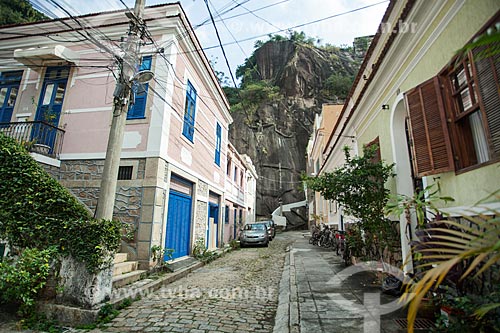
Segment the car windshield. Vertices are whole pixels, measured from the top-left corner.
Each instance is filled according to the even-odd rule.
[[[245,226],[245,230],[265,230],[266,228],[264,224],[248,224]]]

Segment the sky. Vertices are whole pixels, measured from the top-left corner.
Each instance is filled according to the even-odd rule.
[[[278,33],[284,36],[290,28],[298,32],[304,31],[308,37],[319,39],[321,44],[327,43],[338,46],[345,45],[351,45],[355,37],[375,34],[389,2],[382,0],[227,0],[208,0],[231,70],[235,76],[236,67],[242,64],[252,54],[256,40],[267,40],[267,35]],[[210,60],[215,63],[216,70],[224,72],[226,76],[231,76],[220,48],[216,35],[204,0],[180,0],[190,22],[194,27],[206,21],[208,22],[195,30],[197,36],[204,48],[208,48],[205,52]],[[135,0],[50,0],[55,1],[66,8],[74,14],[84,14],[125,8],[123,3],[133,9]],[[35,4],[42,5],[57,12],[48,0],[31,0]],[[146,6],[173,1],[146,0]],[[219,13],[234,8],[219,17]],[[320,22],[307,24],[320,19]],[[304,26],[292,28],[304,24]]]

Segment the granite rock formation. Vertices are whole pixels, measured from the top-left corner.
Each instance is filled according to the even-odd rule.
[[[353,56],[352,50],[342,50],[338,48],[320,48],[313,45],[286,40],[284,41],[268,41],[259,47],[245,65],[252,68],[259,77],[255,79],[279,88],[279,97],[262,101],[252,107],[243,107],[233,112],[234,121],[230,130],[230,139],[240,153],[248,154],[255,164],[259,177],[257,185],[257,204],[256,213],[258,217],[268,217],[279,205],[281,200],[283,204],[305,200],[300,174],[306,170],[306,147],[312,130],[315,114],[321,112],[322,104],[341,102],[338,97],[325,91],[326,80],[333,74],[352,77],[358,69],[360,59]],[[307,222],[305,207],[286,214],[288,228],[299,228]],[[247,110],[252,108],[251,115]]]

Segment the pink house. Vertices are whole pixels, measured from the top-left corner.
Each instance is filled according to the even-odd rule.
[[[234,239],[238,239],[239,231],[246,222],[255,222],[255,210],[256,182],[258,178],[254,167],[250,158],[246,155],[240,155],[230,142],[228,146],[225,183],[225,214],[223,233],[223,240],[226,243]]]
[[[155,79],[147,84],[133,86],[135,103],[129,108],[122,151],[114,211],[114,217],[126,223],[128,232],[121,249],[144,270],[152,266],[151,247],[155,245],[174,249],[174,258],[181,258],[189,255],[196,240],[203,238],[209,248],[221,247],[223,239],[226,196],[233,198],[233,193],[227,193],[228,127],[232,121],[227,100],[207,59],[179,3],[146,7],[143,18],[147,26],[140,49],[140,69],[151,69],[155,74]],[[93,211],[96,207],[112,114],[117,66],[115,59],[123,54],[121,39],[127,32],[129,21],[125,10],[103,13],[0,28],[0,132],[30,143],[32,155],[57,179]],[[245,181],[245,169],[239,165],[238,184]],[[236,193],[238,200],[232,202],[239,205],[240,193]]]

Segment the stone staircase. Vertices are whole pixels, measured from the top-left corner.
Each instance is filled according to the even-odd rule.
[[[141,275],[147,272],[146,270],[138,270],[138,261],[128,261],[128,253],[116,253],[114,260],[114,268],[113,273],[112,284],[113,288],[118,288],[132,283],[141,279]]]

